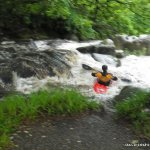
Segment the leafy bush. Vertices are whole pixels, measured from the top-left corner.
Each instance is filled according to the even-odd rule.
[[[43,30],[48,27],[47,31],[54,31],[58,33],[61,31],[61,34],[73,33],[77,35],[82,39],[92,39],[100,37],[101,38],[110,37],[116,34],[122,33],[131,34],[137,35],[141,33],[146,33],[146,34],[150,33],[149,22],[150,15],[149,9],[150,5],[148,0],[132,0],[128,1],[124,0],[119,1],[109,0],[110,1],[102,0],[87,1],[83,0],[52,0],[54,1],[48,0],[34,1],[28,0],[24,1],[16,0],[11,1],[9,0],[5,0],[0,6],[0,28],[4,31],[9,30],[7,31],[15,33],[28,28],[32,31],[37,30]],[[58,24],[63,20],[64,26]],[[54,30],[56,26],[58,30]]]
[[[118,118],[122,118],[127,120],[133,125],[134,129],[137,133],[142,134],[150,138],[150,112],[148,112],[145,110],[148,105],[150,105],[150,93],[145,92],[141,91],[130,97],[126,99],[122,102],[118,102],[116,105],[117,114]]]

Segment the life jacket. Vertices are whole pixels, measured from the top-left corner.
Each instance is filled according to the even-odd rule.
[[[110,73],[108,73],[105,75],[104,75],[100,72],[99,72],[94,75],[101,81],[105,83],[110,81],[113,77]]]

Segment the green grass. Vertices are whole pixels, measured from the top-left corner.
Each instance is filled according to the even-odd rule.
[[[122,102],[118,102],[116,105],[117,114],[118,118],[121,118],[127,120],[131,123],[133,128],[136,133],[140,135],[145,137],[150,138],[150,112],[145,110],[150,104],[150,93],[142,91],[139,92],[126,99]]]
[[[13,95],[5,97],[0,103],[0,149],[2,149],[10,144],[10,142],[9,138],[10,134],[16,130],[16,129],[24,119],[37,119],[35,118],[41,115],[72,115],[81,113],[88,110],[96,110],[100,109],[101,105],[95,101],[91,101],[86,97],[80,94],[78,91],[70,90],[54,89],[56,90],[51,90],[50,92],[46,91],[39,91],[39,92],[28,95],[26,97],[21,95]]]

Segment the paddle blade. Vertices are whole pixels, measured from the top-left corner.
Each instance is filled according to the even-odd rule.
[[[93,68],[85,64],[82,64],[82,67],[87,70],[93,70]]]

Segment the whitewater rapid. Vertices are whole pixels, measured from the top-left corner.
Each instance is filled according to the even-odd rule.
[[[101,41],[91,41],[79,43],[80,42],[69,41],[65,40],[65,41],[60,43],[60,44],[55,45],[56,50],[57,49],[64,49],[70,51],[74,51],[76,54],[76,59],[70,64],[72,69],[71,70],[72,76],[70,77],[48,77],[48,76],[44,79],[40,80],[35,77],[28,78],[24,79],[17,76],[16,81],[16,89],[24,93],[29,93],[33,91],[36,91],[40,89],[47,89],[49,84],[50,85],[54,85],[58,86],[60,85],[67,86],[71,86],[79,88],[81,91],[89,96],[93,96],[93,95],[101,100],[106,100],[111,99],[116,95],[118,95],[122,88],[127,85],[137,87],[148,89],[150,89],[150,76],[149,78],[150,70],[150,57],[148,56],[138,56],[130,55],[123,58],[119,60],[121,65],[117,68],[117,60],[115,57],[108,55],[97,54],[95,53],[93,54],[96,58],[96,60],[91,56],[91,54],[84,54],[77,51],[77,48],[80,47],[92,45],[96,45],[101,43]],[[101,66],[104,64],[108,65],[109,69],[109,73],[110,72],[115,76],[117,76],[119,80],[114,82],[113,83],[106,94],[100,95],[95,94],[92,87],[95,80],[95,78],[91,76],[91,72],[90,70],[86,70],[82,68],[82,64],[86,64],[96,69],[101,71]],[[47,43],[47,41],[35,41],[35,45],[36,45],[38,51],[43,51],[43,50],[51,48]],[[120,80],[124,78],[130,80],[131,82],[127,82]]]

